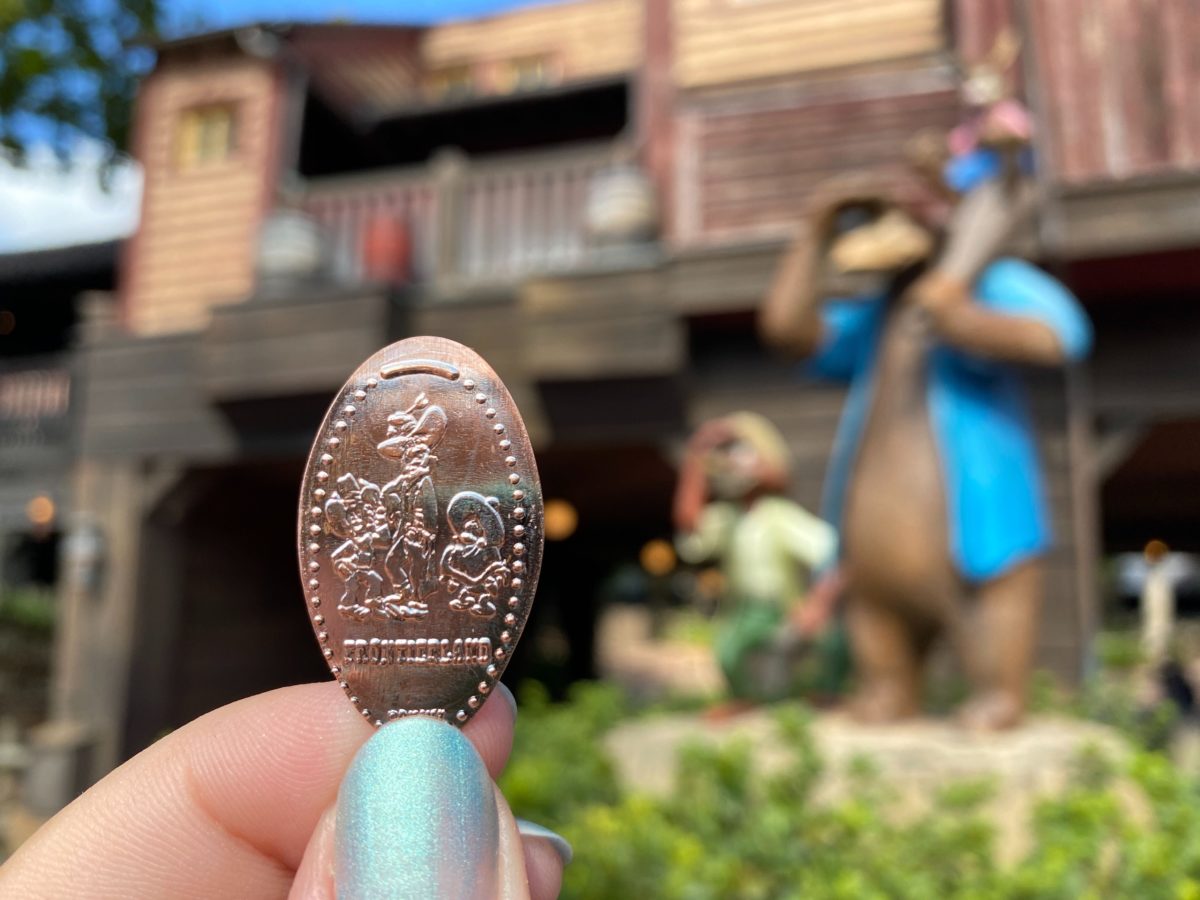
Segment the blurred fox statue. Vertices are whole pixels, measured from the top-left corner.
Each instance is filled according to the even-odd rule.
[[[825,517],[839,527],[841,567],[846,587],[846,618],[857,674],[854,710],[864,720],[889,722],[918,712],[924,659],[936,637],[945,636],[958,651],[973,690],[960,715],[964,724],[979,731],[1013,727],[1022,717],[1042,592],[1043,562],[1051,538],[1033,436],[1023,399],[1018,365],[1058,366],[1082,358],[1090,348],[1091,326],[1074,298],[1061,284],[1022,260],[997,257],[1028,197],[995,181],[975,184],[948,217],[939,193],[916,171],[847,174],[818,188],[807,211],[806,228],[786,255],[759,315],[765,339],[809,360],[814,374],[851,382],[826,486]]]
[[[840,630],[833,626],[833,605],[836,599],[836,531],[785,496],[789,478],[789,455],[784,441],[772,424],[759,415],[743,412],[707,422],[698,429],[689,442],[676,491],[674,513],[680,557],[693,563],[717,559],[724,581],[722,624],[716,643],[716,654],[736,707],[780,699],[793,694],[802,680],[807,689],[827,693],[835,691],[848,666]],[[823,575],[808,596],[805,591],[813,575]]]

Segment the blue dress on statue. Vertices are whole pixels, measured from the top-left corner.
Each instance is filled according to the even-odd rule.
[[[1012,364],[973,357],[941,344],[930,351],[927,381],[929,417],[944,469],[951,555],[961,575],[971,583],[993,579],[1024,559],[1042,554],[1050,546],[1051,533],[1033,434],[1018,368]],[[886,315],[887,297],[830,301],[823,306],[825,340],[807,368],[820,377],[849,381],[851,386],[838,432],[825,489],[824,519],[840,527],[846,489],[872,401],[875,361]],[[1075,298],[1063,285],[1032,265],[1016,259],[1000,259],[987,267],[972,288],[975,300],[993,311],[1040,320],[1053,330],[1069,362],[1079,360],[1089,352],[1092,338],[1091,325]]]

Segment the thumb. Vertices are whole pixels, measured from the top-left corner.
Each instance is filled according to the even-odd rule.
[[[430,718],[415,717],[390,723],[375,733],[354,758],[340,787],[336,804],[327,809],[313,833],[289,896],[319,900],[366,898],[479,898],[483,900],[528,900],[530,893],[523,842],[518,826],[471,742],[457,728]],[[547,881],[544,860],[537,860],[539,882]],[[556,856],[557,871],[551,873],[556,883],[562,867]]]
[[[500,846],[499,817],[492,780],[473,745],[460,730],[444,722],[420,716],[395,721],[378,730],[354,758],[340,787],[337,802],[334,843],[334,877],[339,898],[424,897],[428,898],[457,897],[490,900],[497,897]]]

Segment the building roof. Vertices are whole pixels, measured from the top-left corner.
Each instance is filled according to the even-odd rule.
[[[331,106],[350,120],[360,121],[378,119],[379,111],[419,100],[420,70],[418,39],[424,28],[398,25],[271,23],[266,22],[154,42],[150,45],[159,52],[160,59],[191,50],[219,48],[265,59],[281,58],[299,66],[314,90]]]
[[[287,46],[290,58],[300,63],[307,73],[313,88],[331,105],[346,112],[350,118],[360,122],[377,120],[384,110],[418,102],[421,98],[421,66],[419,44],[421,29],[402,27],[348,26],[293,26],[287,33]]]
[[[92,274],[102,275],[115,269],[120,241],[107,241],[56,248],[0,254],[0,284],[12,284],[73,279]]]
[[[635,0],[579,0],[573,3],[541,4],[481,18],[425,26],[339,23],[265,22],[152,42],[162,59],[194,49],[216,48],[266,59],[284,59],[302,69],[313,91],[347,120],[367,126],[397,115],[426,112],[431,105],[425,93],[425,77],[431,72],[478,62],[492,69],[500,59],[553,58],[557,70],[544,86],[528,92],[532,97],[548,90],[625,79],[636,64],[639,35]],[[486,87],[468,103],[512,94]]]
[[[294,21],[261,21],[232,27],[183,35],[172,38],[160,38],[146,41],[146,45],[161,53],[169,53],[179,49],[225,42],[233,42],[247,52],[264,52],[269,48],[266,39],[272,36],[278,39],[288,37],[298,32],[317,33],[332,35],[356,34],[413,34],[423,30],[423,26],[385,24],[309,23]]]

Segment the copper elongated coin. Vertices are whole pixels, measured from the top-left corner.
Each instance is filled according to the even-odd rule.
[[[521,417],[504,385],[483,359],[467,347],[443,338],[414,336],[384,348],[362,363],[338,394],[315,439],[300,491],[299,560],[310,620],[331,671],[363,716],[376,725],[407,715],[429,715],[462,725],[478,711],[500,678],[528,618],[536,587],[543,545],[541,492],[535,461]]]

